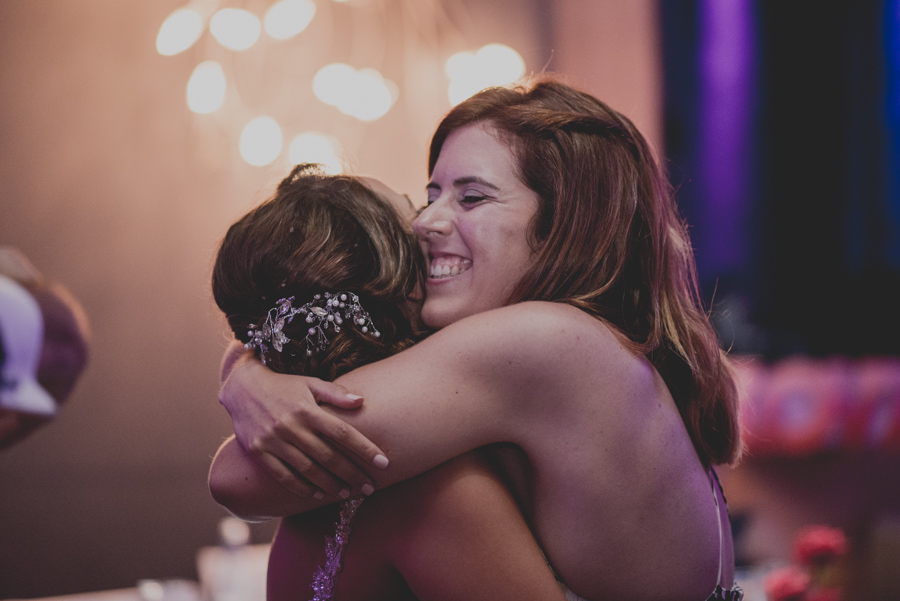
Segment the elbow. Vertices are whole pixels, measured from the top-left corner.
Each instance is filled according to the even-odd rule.
[[[227,478],[223,478],[216,475],[214,471],[211,471],[209,477],[209,492],[215,502],[222,506],[233,516],[247,522],[264,522],[272,519],[273,516],[256,515],[246,504],[233,483],[229,482]]]
[[[242,487],[240,482],[235,481],[225,470],[217,469],[214,461],[208,477],[208,487],[213,500],[224,508],[232,515],[246,522],[261,522],[269,520],[274,516],[262,516],[253,511],[247,504],[245,486]]]
[[[211,496],[218,504],[228,509],[234,504],[235,499],[232,493],[232,489],[225,478],[221,477],[215,469],[211,469],[208,478],[208,485]]]

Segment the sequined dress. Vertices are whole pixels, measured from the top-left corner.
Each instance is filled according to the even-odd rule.
[[[343,550],[349,539],[352,521],[365,496],[360,495],[341,501],[339,517],[335,525],[335,535],[326,539],[326,559],[325,564],[319,567],[316,572],[311,587],[314,593],[311,601],[333,601],[334,586],[337,575],[340,571]]]

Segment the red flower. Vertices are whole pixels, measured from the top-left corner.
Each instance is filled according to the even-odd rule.
[[[794,552],[797,559],[802,565],[819,566],[829,563],[846,553],[847,545],[846,537],[840,529],[823,526],[810,526],[801,530],[795,539]]]
[[[802,601],[841,601],[842,597],[840,589],[834,588],[816,588],[807,592]]]
[[[795,565],[791,565],[786,567],[774,570],[765,579],[764,588],[769,601],[801,601],[810,583],[810,577],[808,573]]]

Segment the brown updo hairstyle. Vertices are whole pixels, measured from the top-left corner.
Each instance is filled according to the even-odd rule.
[[[535,300],[566,302],[580,308],[606,322],[634,352],[647,355],[668,384],[699,456],[706,463],[728,463],[738,460],[741,450],[737,411],[737,393],[730,364],[703,309],[697,283],[696,267],[686,225],[677,210],[670,185],[644,138],[628,119],[592,96],[545,76],[527,86],[487,89],[454,107],[439,125],[430,145],[429,172],[433,171],[445,139],[455,130],[473,123],[487,123],[517,159],[518,179],[539,195],[538,208],[527,235],[536,258],[513,292],[507,303]]]
[[[357,294],[381,336],[376,338],[349,324],[337,333],[328,329],[329,346],[307,357],[305,341],[308,325],[301,315],[282,328],[289,341],[280,353],[270,347],[266,354],[266,365],[277,372],[315,376],[329,381],[350,370],[391,355],[413,344],[419,335],[411,319],[418,320],[418,306],[411,310],[423,282],[425,261],[410,227],[390,204],[355,177],[325,175],[317,165],[300,164],[279,185],[273,197],[258,206],[230,227],[219,249],[212,275],[213,295],[218,306],[224,313],[236,337],[246,344],[249,330],[262,326],[269,312],[281,299],[295,297],[294,308],[311,301],[316,293],[347,291]]]

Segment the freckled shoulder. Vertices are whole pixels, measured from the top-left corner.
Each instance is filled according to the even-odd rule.
[[[604,322],[573,306],[561,303],[538,301],[530,301],[496,309],[465,318],[449,328],[465,328],[470,333],[479,332],[500,344],[526,350],[537,347],[545,351],[555,350],[578,349],[583,344],[609,346],[611,350],[622,346],[618,339]]]
[[[463,319],[440,332],[456,340],[461,352],[468,354],[483,367],[499,370],[499,376],[513,375],[527,382],[536,379],[543,381],[571,378],[573,371],[588,369],[596,377],[602,377],[604,371],[614,377],[635,360],[633,353],[624,347],[619,339],[606,324],[583,311],[568,304],[534,301],[513,305],[489,311]],[[511,369],[514,373],[503,373]]]

